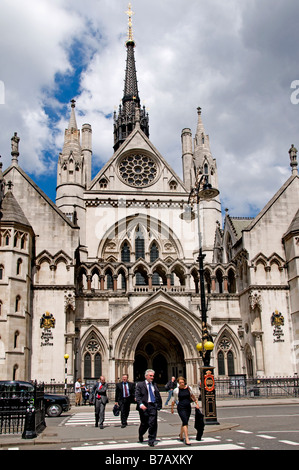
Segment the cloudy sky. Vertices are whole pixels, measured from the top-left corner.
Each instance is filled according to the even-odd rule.
[[[212,152],[217,161],[221,200],[232,216],[255,216],[291,174],[288,151],[292,143],[299,148],[299,65],[298,31],[299,1],[293,0],[132,0],[135,51],[140,99],[150,112],[150,140],[181,177],[181,129],[189,127],[195,132],[197,120],[197,106],[201,107],[206,132],[210,137]],[[10,139],[15,131],[21,137],[19,164],[51,198],[55,200],[56,166],[70,112],[70,100],[75,97],[78,127],[87,122],[93,127],[93,176],[112,155],[113,137],[112,115],[122,99],[126,55],[127,15],[128,0],[1,0],[0,40],[0,149],[4,170],[10,163]]]

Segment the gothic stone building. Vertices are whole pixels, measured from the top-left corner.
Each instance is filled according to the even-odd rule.
[[[212,358],[216,376],[223,377],[234,374],[273,376],[298,373],[299,315],[299,226],[297,156],[294,146],[289,150],[292,170],[289,179],[254,219],[232,217],[227,213],[222,227],[220,197],[199,203],[198,217],[185,217],[190,190],[200,175],[206,175],[213,187],[218,188],[217,168],[202,121],[201,108],[197,110],[197,127],[193,137],[190,129],[183,129],[181,137],[183,181],[149,140],[149,115],[140,105],[135,65],[133,38],[129,34],[123,101],[114,117],[114,154],[92,180],[92,130],[90,124],[83,124],[80,132],[76,120],[75,101],[71,105],[69,125],[65,132],[64,145],[57,162],[57,196],[55,205],[22,169],[18,134],[12,136],[12,164],[1,174],[0,289],[0,379],[35,379],[47,382],[64,380],[64,355],[68,354],[68,381],[97,378],[103,373],[111,383],[127,371],[131,379],[138,380],[148,366],[155,369],[158,383],[164,384],[172,375],[185,374],[190,385],[198,382],[200,359],[196,346],[201,339],[201,318],[198,262],[199,232],[205,257],[204,264],[205,287],[208,303],[208,327],[215,345]]]

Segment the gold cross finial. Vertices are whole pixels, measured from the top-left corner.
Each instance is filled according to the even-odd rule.
[[[131,3],[129,3],[128,8],[128,9],[126,12],[129,18],[128,21],[128,38],[127,42],[134,42],[133,35],[132,18],[132,17],[134,14],[134,13],[131,8]]]

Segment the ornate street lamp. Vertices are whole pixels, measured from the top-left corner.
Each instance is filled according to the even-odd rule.
[[[201,367],[201,389],[202,403],[206,424],[220,424],[217,422],[216,407],[215,382],[214,383],[213,369],[210,365],[211,352],[214,347],[212,337],[209,333],[207,327],[207,312],[205,291],[204,278],[204,270],[203,263],[205,256],[202,251],[202,244],[200,224],[199,204],[201,200],[211,200],[219,194],[219,191],[211,186],[208,182],[208,175],[202,175],[201,178],[196,181],[195,187],[191,189],[188,201],[188,206],[191,204],[196,203],[197,207],[198,229],[199,247],[199,255],[197,260],[199,264],[199,278],[200,286],[201,308],[202,334],[201,343],[196,344],[196,348],[199,352],[202,358],[203,363],[203,367]]]
[[[64,355],[65,363],[65,377],[64,392],[66,396],[67,394],[67,362],[69,358],[69,355],[67,354]]]

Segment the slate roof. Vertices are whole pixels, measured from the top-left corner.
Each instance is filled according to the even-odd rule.
[[[5,222],[6,223],[17,223],[28,227],[32,227],[25,215],[13,194],[12,191],[7,191],[4,197],[2,205],[2,213],[3,215],[1,219],[1,223]]]

